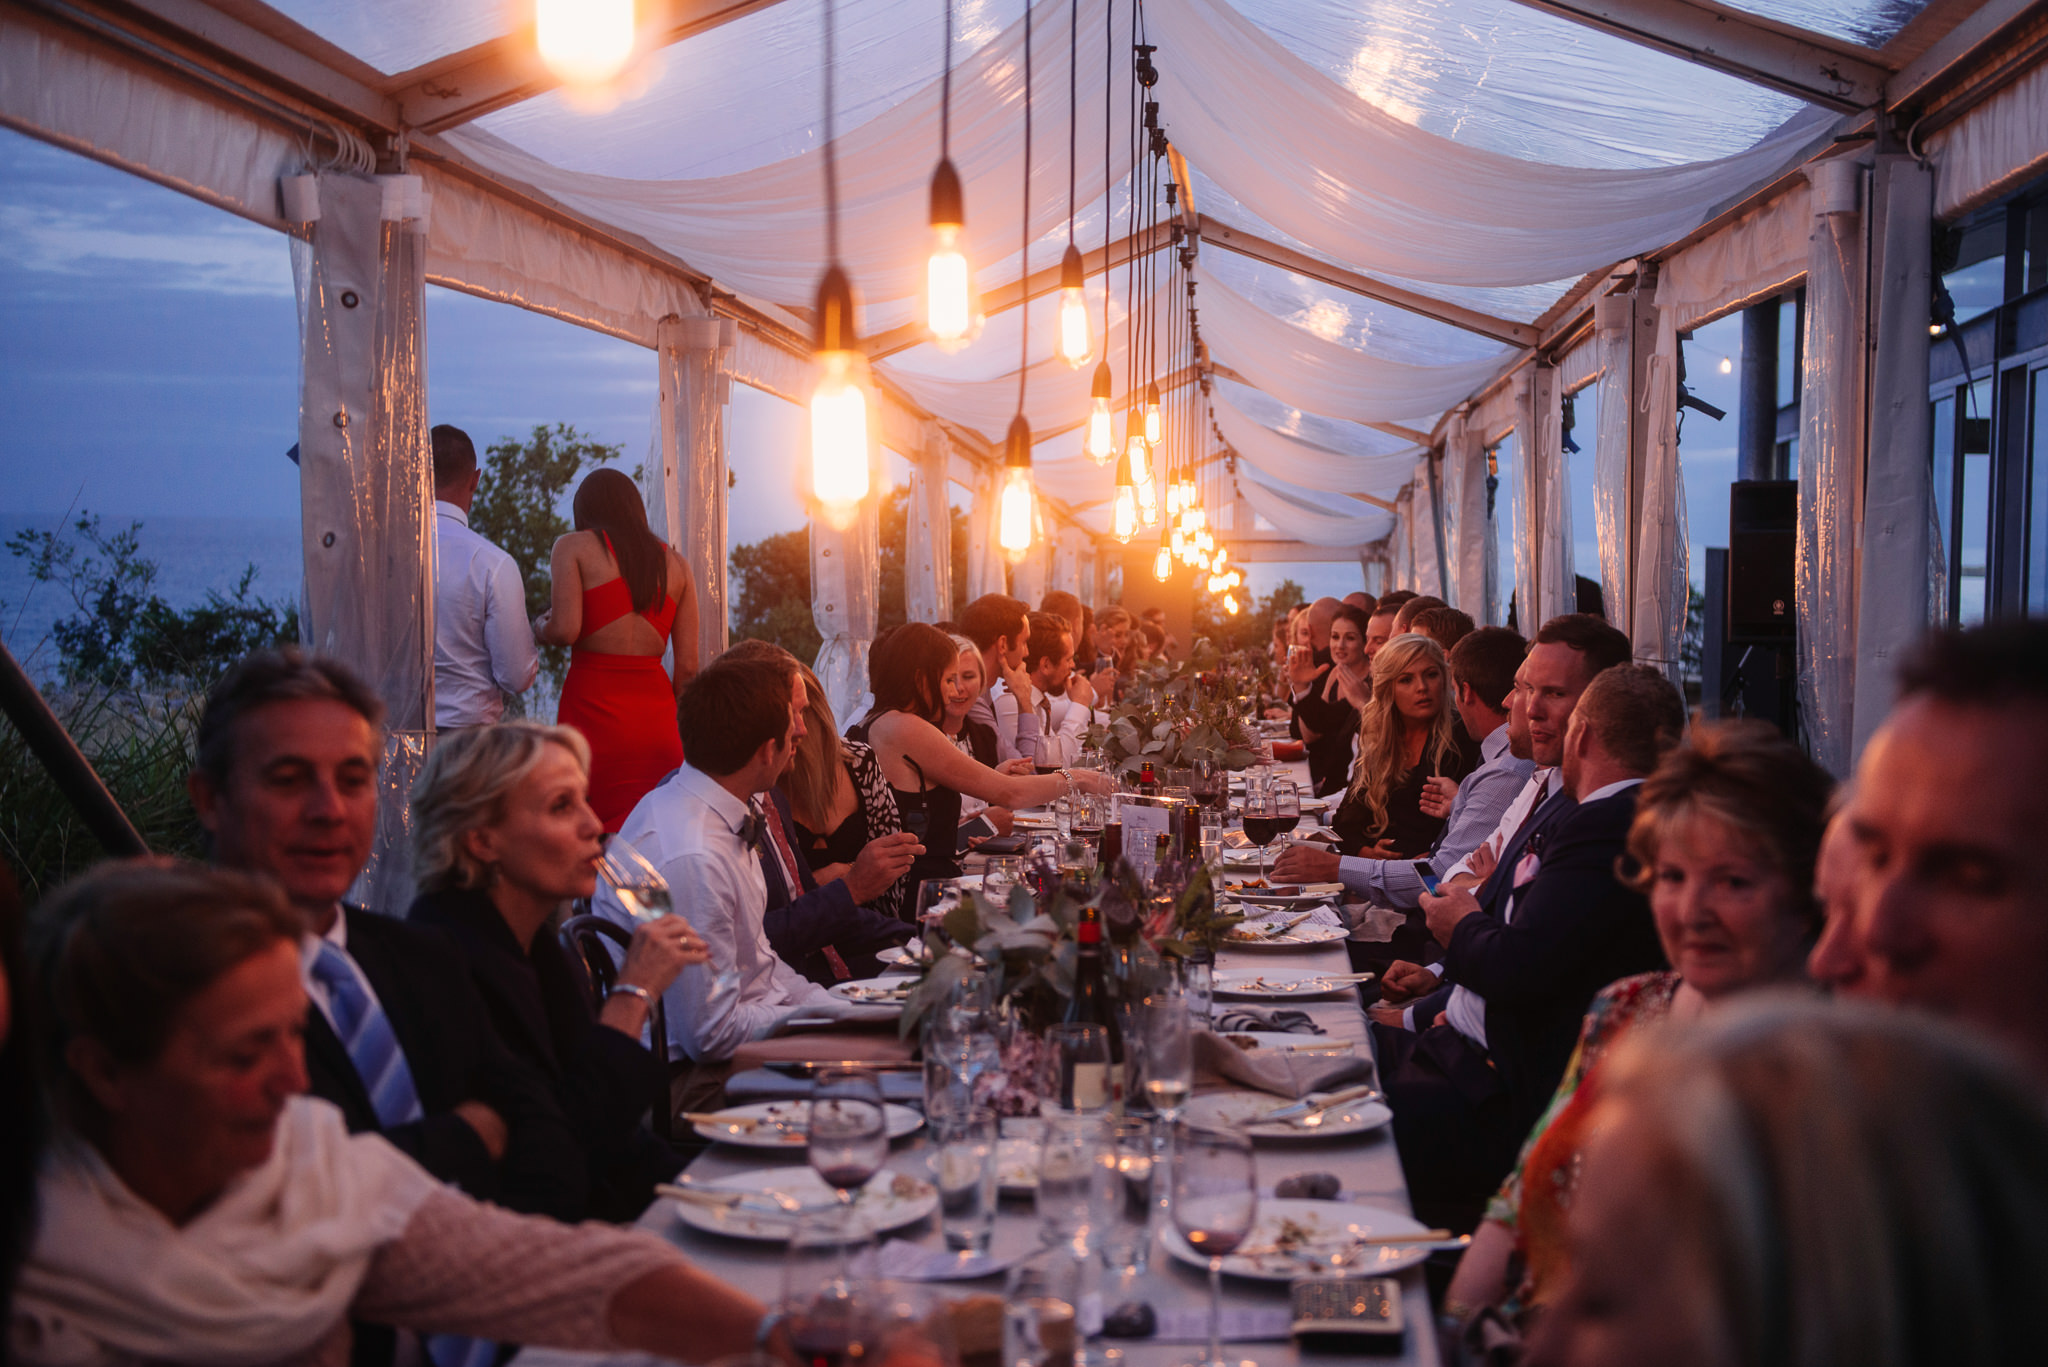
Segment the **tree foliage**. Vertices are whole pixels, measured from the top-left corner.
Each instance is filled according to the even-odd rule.
[[[1194,614],[1195,633],[1199,636],[1206,636],[1225,652],[1263,648],[1270,639],[1273,623],[1296,605],[1307,600],[1305,592],[1294,580],[1286,579],[1262,600],[1254,600],[1250,609],[1231,617],[1223,611],[1220,596],[1198,593]],[[1241,592],[1241,602],[1250,595]]]
[[[595,442],[569,424],[536,425],[526,440],[506,435],[488,447],[478,491],[469,515],[470,527],[509,553],[521,571],[530,618],[548,609],[551,592],[550,559],[554,542],[572,528],[560,511],[566,494],[583,473],[621,458],[621,446]],[[566,670],[567,654],[562,647],[542,647],[543,669],[558,682]]]

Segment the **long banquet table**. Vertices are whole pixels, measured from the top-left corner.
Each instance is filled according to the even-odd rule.
[[[1343,1199],[1409,1214],[1409,1201],[1390,1126],[1349,1139],[1259,1144],[1254,1155],[1261,1194],[1271,1195],[1274,1182],[1299,1172],[1329,1172],[1341,1178]],[[772,1305],[782,1294],[783,1247],[703,1233],[681,1223],[666,1201],[656,1200],[638,1223],[677,1245],[700,1265]],[[1149,1271],[1126,1286],[1105,1279],[1105,1305],[1141,1299],[1160,1309],[1207,1305],[1206,1272],[1176,1263],[1155,1239]],[[1351,970],[1343,942],[1298,949],[1225,950],[1219,957],[1218,975],[1234,971],[1347,973]],[[1439,1362],[1431,1311],[1420,1267],[1399,1273],[1407,1331],[1401,1354],[1383,1360],[1421,1365]],[[1352,1040],[1362,1054],[1371,1051],[1370,1035],[1359,997],[1351,994],[1283,1004],[1307,1011],[1332,1040]],[[692,1181],[708,1181],[763,1167],[804,1165],[804,1155],[720,1145],[699,1156],[688,1169]],[[1039,1224],[1029,1201],[1005,1199],[998,1215],[992,1252],[998,1257],[1036,1245]],[[1199,1343],[1104,1340],[1122,1350],[1126,1367],[1178,1367],[1201,1354]],[[636,1367],[656,1360],[637,1355],[592,1355],[530,1349],[517,1356],[518,1367]],[[1268,1367],[1295,1367],[1305,1356],[1290,1340],[1225,1343],[1226,1357]],[[1287,1286],[1224,1278],[1224,1308],[1286,1305]],[[929,1178],[923,1131],[895,1145],[887,1168]],[[930,1283],[936,1290],[960,1295],[1002,1293],[1003,1279],[1000,1273],[980,1280]],[[944,1245],[937,1215],[892,1235],[936,1250]]]

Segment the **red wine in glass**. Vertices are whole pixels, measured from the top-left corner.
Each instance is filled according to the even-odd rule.
[[[1268,839],[1274,839],[1294,831],[1300,822],[1300,812],[1280,815],[1268,819],[1272,829],[1272,834]]]
[[[856,1195],[884,1164],[889,1148],[886,1117],[876,1076],[863,1069],[822,1069],[814,1086],[808,1125],[808,1158],[813,1169],[837,1192],[844,1216],[850,1223]]]
[[[1254,844],[1263,847],[1271,843],[1285,829],[1289,829],[1294,821],[1298,821],[1298,817],[1291,820],[1288,827],[1281,826],[1282,817],[1246,815],[1243,819],[1244,834]]]

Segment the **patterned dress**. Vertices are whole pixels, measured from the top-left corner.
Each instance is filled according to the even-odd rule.
[[[1512,1230],[1525,1275],[1504,1309],[1510,1315],[1544,1303],[1561,1286],[1568,1267],[1565,1226],[1599,1089],[1599,1066],[1615,1042],[1636,1028],[1666,1019],[1682,979],[1675,971],[1661,971],[1620,979],[1597,994],[1584,1019],[1579,1041],[1551,1102],[1532,1130],[1515,1168],[1489,1206],[1487,1216]]]
[[[814,869],[833,864],[853,862],[869,841],[904,830],[894,795],[870,746],[861,740],[842,740],[846,766],[857,796],[856,806],[833,832],[815,833],[797,823],[797,836],[807,860]],[[899,919],[909,919],[904,908],[915,885],[906,878],[898,880],[869,904],[875,911]]]

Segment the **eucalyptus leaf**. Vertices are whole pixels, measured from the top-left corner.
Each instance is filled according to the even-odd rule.
[[[934,962],[906,998],[902,1015],[899,1021],[899,1038],[909,1038],[922,1016],[969,976],[973,966],[965,957],[950,953],[936,955]]]
[[[1172,723],[1169,719],[1160,722],[1153,727],[1151,733],[1154,740],[1163,739],[1172,731]]]

